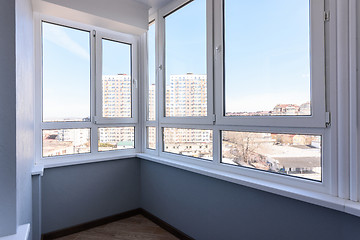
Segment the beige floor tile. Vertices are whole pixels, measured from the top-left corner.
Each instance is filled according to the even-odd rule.
[[[59,240],[175,240],[179,238],[177,238],[148,219],[141,215],[137,215],[132,217],[124,219],[94,228],[81,232],[56,239]]]

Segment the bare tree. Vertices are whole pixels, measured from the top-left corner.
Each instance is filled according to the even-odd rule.
[[[254,136],[251,136],[254,134],[247,132],[233,132],[229,131],[229,132],[224,133],[223,140],[235,144],[236,148],[231,152],[235,157],[234,161],[239,164],[242,162],[246,162],[244,163],[250,164],[253,162],[254,158],[257,154],[256,155],[254,151],[257,147]]]

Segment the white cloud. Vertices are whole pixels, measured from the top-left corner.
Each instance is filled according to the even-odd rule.
[[[55,26],[48,26],[46,29],[46,34],[44,34],[44,38],[60,47],[61,47],[84,59],[89,60],[90,56],[89,51],[84,48],[72,39],[69,36],[61,27]]]

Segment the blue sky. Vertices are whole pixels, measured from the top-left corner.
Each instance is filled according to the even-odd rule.
[[[155,68],[156,70],[155,61],[155,24],[154,22],[149,26],[148,35],[148,58],[148,66],[149,80],[149,84],[154,84],[155,82],[156,75]]]
[[[43,112],[43,117],[44,121],[56,121],[64,119],[79,119],[91,116],[90,115],[90,37],[89,32],[82,31],[51,24],[47,23],[43,23]]]
[[[255,1],[226,1],[225,10],[225,44],[226,66],[225,70],[226,82],[225,90],[226,100],[226,111],[244,111],[271,110],[274,105],[280,103],[291,103],[300,104],[310,100],[309,35],[309,1],[303,0],[259,0]]]
[[[109,75],[124,74],[131,75],[131,45],[123,43],[103,39],[102,43],[103,57],[103,65],[102,63],[103,68],[102,70],[104,75]]]
[[[225,54],[226,58],[225,77],[225,89],[226,111],[247,111],[270,110],[278,103],[291,103],[300,104],[310,100],[309,38],[309,2],[305,0],[264,0],[250,1],[228,0],[225,3]],[[206,53],[205,0],[195,0],[166,18],[166,79],[172,74],[185,74],[190,71],[196,74],[206,74]]]
[[[291,103],[300,104],[310,100],[309,38],[309,2],[305,0],[266,0],[248,1],[226,0],[225,9],[225,54],[226,58],[225,77],[226,111],[247,111],[270,110],[278,103]],[[73,29],[43,22],[43,98],[44,119],[57,120],[61,118],[82,118],[90,116],[90,36],[88,32]],[[185,74],[189,72],[196,74],[206,74],[206,23],[205,0],[195,0],[179,10],[166,17],[166,79],[171,74]],[[104,64],[103,75],[123,73],[130,74],[130,45],[104,40],[103,44]],[[149,31],[149,52],[155,52],[155,26],[151,25]],[[150,82],[154,82],[155,76],[155,65],[154,58],[150,57]]]
[[[201,74],[206,74],[206,0],[195,0],[179,10],[173,13],[165,18],[165,41],[166,45],[165,52],[166,52],[165,61],[166,79],[168,80],[170,75],[184,74],[188,73]]]

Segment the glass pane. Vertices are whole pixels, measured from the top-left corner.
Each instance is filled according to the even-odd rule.
[[[42,136],[43,142],[42,153],[43,157],[57,156],[73,154],[86,153],[90,153],[90,129],[58,129],[56,130],[42,130]]]
[[[88,32],[44,22],[42,23],[43,71],[43,122],[68,121],[90,121],[90,34]]]
[[[281,134],[271,133],[237,132],[233,131],[222,131],[222,163],[257,169],[272,172],[321,181],[322,172],[321,155],[322,151],[321,142],[322,140],[320,135]]]
[[[102,44],[103,57],[102,61],[102,75],[103,105],[103,117],[107,117],[128,118],[132,116],[131,109],[132,104],[131,101],[132,94],[131,93],[132,88],[131,81],[132,83],[131,74],[131,45],[114,41],[103,39]]]
[[[129,149],[133,149],[135,144],[134,141],[134,127],[117,127],[109,128],[111,127],[108,127],[104,128],[99,128],[98,132],[99,136],[98,147],[98,151],[107,151],[114,150]]]
[[[212,130],[191,129],[169,128],[164,128],[163,132],[164,136],[164,152],[174,153],[177,154],[189,156],[211,160],[213,159],[212,148]]]
[[[165,64],[166,76],[165,111],[165,117],[172,117],[207,116],[207,81],[206,28],[206,0],[197,0],[188,4],[165,18],[165,54],[166,66]]]
[[[147,148],[151,149],[156,150],[156,127],[147,127]]]
[[[156,69],[155,62],[155,22],[154,22],[149,26],[148,37],[148,82],[148,90],[149,88],[148,97],[148,120],[152,121],[156,120],[156,106],[155,102],[156,96],[156,91],[155,80],[156,76],[155,67]]]
[[[258,1],[225,0],[225,102],[225,116],[280,115],[311,115],[310,55],[309,0],[296,0],[292,1],[284,0],[261,1],[260,5]]]

